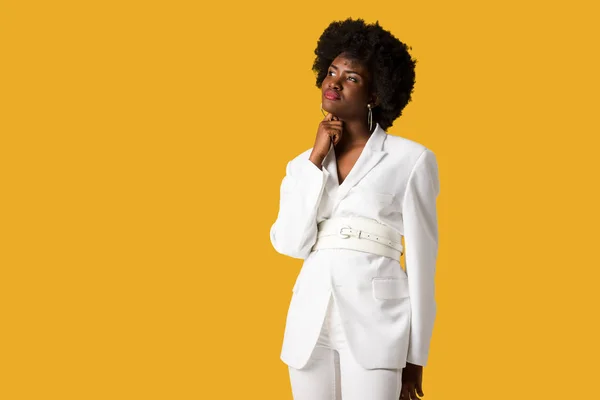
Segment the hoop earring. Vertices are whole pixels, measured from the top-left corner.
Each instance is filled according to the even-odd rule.
[[[368,109],[368,122],[370,131],[372,131],[372,113],[371,104],[367,104]]]
[[[327,116],[327,113],[326,115],[322,107],[322,102],[321,104],[321,111],[324,116]]]

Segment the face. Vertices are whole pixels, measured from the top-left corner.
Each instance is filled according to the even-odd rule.
[[[369,95],[369,81],[370,77],[367,68],[358,62],[346,57],[342,53],[331,62],[327,74],[322,83],[322,108],[326,111],[333,114],[343,120],[351,120],[364,119],[366,122],[366,116],[368,112],[367,103],[374,105],[374,97]]]

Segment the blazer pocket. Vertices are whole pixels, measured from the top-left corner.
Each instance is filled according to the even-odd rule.
[[[366,201],[372,204],[374,203],[376,204],[389,205],[393,203],[394,195],[390,193],[379,192],[367,187],[356,186],[355,188],[356,194]]]
[[[408,282],[408,278],[396,277],[376,277],[372,279],[372,287],[373,297],[380,300],[393,299],[399,299],[409,297]]]

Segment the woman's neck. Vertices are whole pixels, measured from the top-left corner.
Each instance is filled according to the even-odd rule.
[[[369,128],[367,124],[361,121],[344,121],[343,126],[342,137],[336,147],[340,150],[353,147],[357,145],[364,145],[368,140],[372,134],[369,130]],[[373,130],[376,129],[374,125]]]

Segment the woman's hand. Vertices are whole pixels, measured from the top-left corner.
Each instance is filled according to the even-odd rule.
[[[335,147],[343,135],[343,122],[339,120],[339,118],[330,113],[320,122],[318,129],[314,145],[310,157],[314,164],[320,165],[329,151],[332,141]]]
[[[423,367],[419,365],[412,364],[407,362],[405,367],[402,372],[402,387],[400,397],[400,399],[405,400],[418,400],[417,394],[420,396],[424,396],[422,389],[422,373]]]

